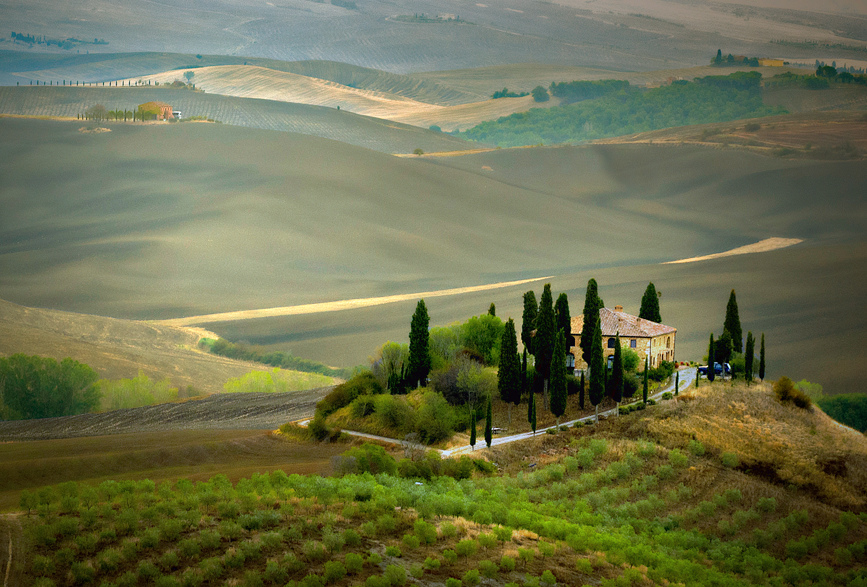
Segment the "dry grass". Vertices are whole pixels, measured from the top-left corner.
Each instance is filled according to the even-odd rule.
[[[638,425],[650,436],[669,447],[686,447],[690,439],[698,440],[715,456],[733,452],[739,457],[740,468],[774,483],[797,486],[838,507],[861,509],[867,505],[867,437],[842,427],[818,409],[805,410],[779,403],[767,383],[747,387],[743,384],[715,383],[705,385],[678,402],[668,402],[658,407],[656,417],[639,420]]]

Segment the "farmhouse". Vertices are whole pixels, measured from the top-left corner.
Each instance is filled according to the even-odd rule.
[[[640,358],[649,357],[650,367],[657,367],[663,361],[673,361],[675,356],[675,344],[676,328],[650,321],[624,312],[622,306],[618,305],[614,309],[604,308],[600,309],[600,315],[603,350],[606,362],[613,355],[616,342],[616,336],[619,332],[621,348],[629,348],[637,352]],[[587,365],[581,357],[580,336],[583,329],[583,314],[573,318],[571,324],[573,338],[566,364],[580,370],[586,369]]]
[[[150,113],[154,116],[156,120],[168,120],[174,118],[174,111],[172,106],[163,102],[151,101],[138,106],[138,111],[145,113]]]

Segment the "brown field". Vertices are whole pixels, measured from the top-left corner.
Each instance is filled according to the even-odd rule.
[[[66,481],[97,483],[105,480],[144,479],[173,481],[182,478],[204,481],[218,474],[224,474],[233,481],[260,472],[282,469],[289,474],[323,473],[330,470],[330,458],[346,449],[342,444],[307,444],[288,440],[265,430],[191,430],[165,431],[86,438],[0,443],[0,512],[17,508],[20,492]]]

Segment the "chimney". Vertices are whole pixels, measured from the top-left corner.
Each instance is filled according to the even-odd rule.
[[[622,312],[623,310],[623,309],[622,305],[616,305],[614,309],[616,313],[617,312]]]

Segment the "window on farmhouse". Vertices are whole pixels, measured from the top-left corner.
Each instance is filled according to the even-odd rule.
[[[630,342],[630,348],[634,349],[637,348],[637,340],[635,339],[631,339]]]
[[[611,349],[615,348],[616,343],[616,339],[614,338],[609,338],[607,343],[607,347]]]

